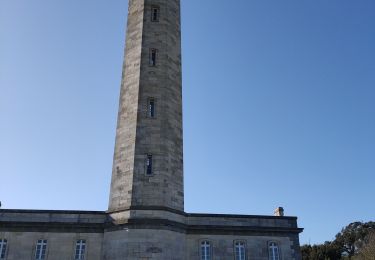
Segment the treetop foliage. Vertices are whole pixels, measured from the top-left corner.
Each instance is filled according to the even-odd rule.
[[[369,221],[371,222],[354,222],[345,227],[338,233],[333,241],[327,241],[323,244],[317,245],[305,245],[301,247],[302,255],[302,260],[339,260],[343,259],[362,260],[375,260],[375,222]]]

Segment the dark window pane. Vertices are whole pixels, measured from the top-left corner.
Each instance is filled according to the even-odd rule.
[[[154,23],[155,22],[159,21],[159,8],[157,7],[153,7],[152,10],[151,19]]]
[[[147,155],[147,160],[146,164],[147,168],[147,175],[151,175],[153,174],[152,169],[153,160],[152,155]]]
[[[149,117],[154,118],[155,116],[155,101],[154,99],[150,99],[149,102],[148,107]]]
[[[157,60],[156,62],[157,56],[157,50],[155,49],[151,49],[150,54],[150,65],[152,66],[156,66],[156,64]]]

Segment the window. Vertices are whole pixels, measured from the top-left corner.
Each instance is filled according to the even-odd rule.
[[[158,52],[157,49],[150,49],[150,58],[149,62],[150,66],[156,66],[157,52]]]
[[[246,258],[245,247],[245,243],[242,241],[236,241],[234,245],[235,255],[235,260],[245,260]]]
[[[159,20],[160,8],[155,6],[154,5],[151,9],[151,21],[154,22],[158,22]]]
[[[35,259],[37,260],[41,260],[46,259],[47,240],[41,240],[43,239],[37,241],[37,243],[35,253]]]
[[[7,240],[5,239],[0,239],[0,259],[5,259],[7,248]]]
[[[269,260],[279,260],[279,250],[278,246],[275,242],[271,242],[270,244],[269,242]]]
[[[147,113],[148,117],[153,118],[155,118],[155,99],[153,98],[149,98],[148,101],[148,106],[147,110],[148,109]]]
[[[209,241],[202,241],[201,244],[201,260],[211,260],[211,245]]]
[[[86,243],[86,241],[84,240],[77,240],[76,245],[75,254],[75,258],[73,259],[77,260],[81,260],[85,259]]]
[[[153,160],[152,155],[148,154],[146,160],[146,174],[148,175],[152,175],[153,173]]]

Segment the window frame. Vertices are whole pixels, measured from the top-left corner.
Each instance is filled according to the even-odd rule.
[[[246,260],[247,258],[247,245],[246,240],[234,240],[233,245],[234,255],[234,259],[236,260]],[[242,259],[240,255],[240,258],[237,258],[237,250],[236,252],[237,247],[237,243],[241,243],[243,244],[244,254],[244,258]]]
[[[149,66],[152,67],[156,67],[158,63],[157,61],[158,59],[158,51],[159,53],[158,49],[154,48],[150,48],[149,51]]]
[[[199,259],[202,260],[212,260],[213,258],[213,244],[211,240],[207,239],[203,239],[199,241]],[[207,255],[204,255],[203,254],[203,245],[205,249],[205,250],[204,249],[205,254],[208,252],[208,254],[208,258]],[[208,246],[208,250],[207,252],[206,247],[207,249],[207,244]],[[202,243],[206,243],[205,245]]]
[[[34,259],[37,260],[46,260],[48,257],[48,240],[43,238],[39,239],[38,239],[35,245]],[[37,255],[38,251],[39,249],[39,255]],[[40,246],[40,249],[37,248]],[[43,251],[44,249],[44,254],[43,255]],[[43,247],[44,247],[46,248],[43,249]]]
[[[154,174],[154,158],[153,154],[149,153],[147,155],[146,153],[145,164],[145,175],[148,176],[153,176]],[[149,167],[150,158],[151,160],[151,164]],[[150,166],[150,169],[151,173],[148,173],[149,169]]]
[[[7,258],[8,244],[8,240],[4,238],[1,238],[0,241],[0,258],[1,260],[5,260]]]
[[[155,23],[160,21],[160,7],[155,5],[151,6],[151,22],[155,22]],[[156,19],[154,15],[156,13],[154,12],[156,10],[157,12]]]
[[[74,246],[74,260],[82,260],[86,259],[87,245],[87,240],[85,239],[80,238],[76,240]],[[82,254],[82,244],[78,244],[79,241],[83,242],[84,248]],[[79,250],[79,254],[77,256],[77,248]],[[79,249],[78,248],[78,246],[80,246]]]
[[[147,100],[147,110],[146,108],[147,117],[151,119],[155,119],[157,115],[156,112],[157,112],[156,109],[157,102],[156,98],[152,97],[149,97]],[[152,110],[151,107],[151,101],[153,103]]]
[[[281,260],[281,252],[280,247],[278,242],[274,241],[269,241],[268,244],[268,256],[269,260]],[[276,257],[274,249],[276,248],[277,250],[277,259]]]

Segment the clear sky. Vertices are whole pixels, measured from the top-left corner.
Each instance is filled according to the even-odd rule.
[[[257,214],[272,214],[276,206],[284,206],[287,215],[296,215],[305,231],[301,236],[301,243],[317,243],[332,239],[341,228],[353,221],[369,221],[375,218],[375,0],[182,0],[185,194],[185,210],[189,212]],[[6,208],[106,210],[108,199],[125,32],[127,0],[0,0],[0,199]]]

